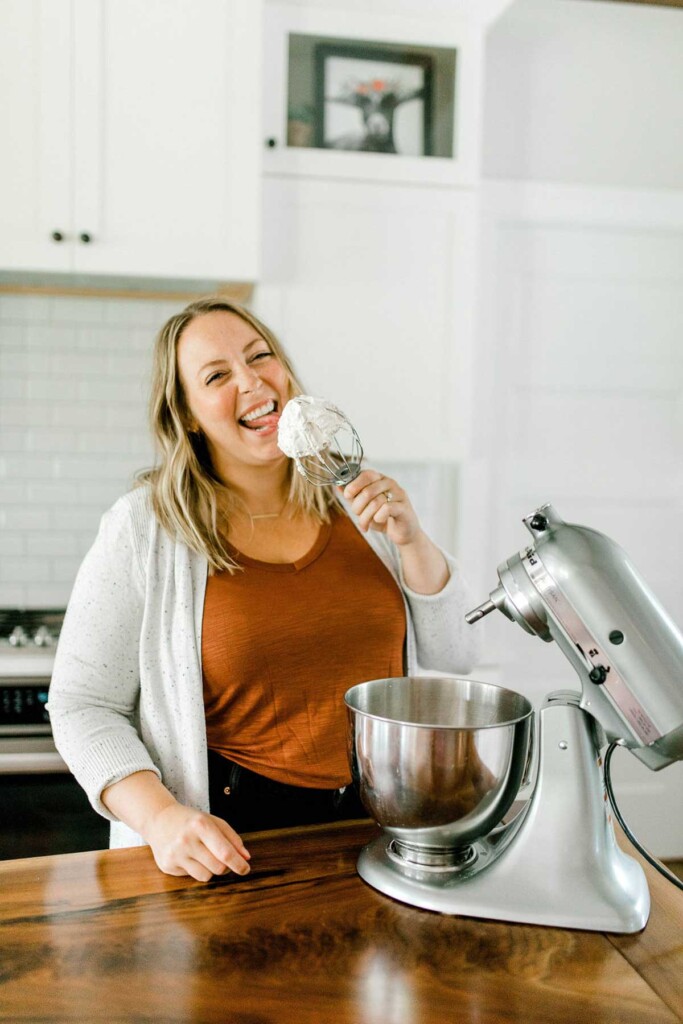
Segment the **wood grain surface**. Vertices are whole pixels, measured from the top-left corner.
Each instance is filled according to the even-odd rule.
[[[24,295],[29,294],[36,295],[116,299],[149,300],[167,302],[175,301],[189,303],[207,294],[215,295],[230,299],[240,304],[247,304],[253,296],[254,286],[251,282],[202,283],[198,281],[196,287],[187,286],[182,287],[174,286],[172,282],[166,287],[153,286],[82,283],[71,283],[73,275],[65,274],[60,275],[61,281],[48,283],[26,283],[22,281],[4,282],[0,280],[0,293]]]
[[[66,855],[0,863],[0,1020],[26,1024],[150,1022],[208,1024],[428,1024],[445,1022],[551,1024],[667,1024],[683,1020],[683,895],[648,869],[654,905],[648,927],[638,936],[614,936],[440,915],[394,902],[363,884],[354,868],[361,846],[377,833],[373,825],[363,822],[259,834],[249,838],[253,869],[245,879],[229,875],[206,884],[159,873],[147,848]]]

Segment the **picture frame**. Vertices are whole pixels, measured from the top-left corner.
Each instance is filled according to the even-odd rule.
[[[314,144],[316,148],[420,157],[432,156],[433,92],[433,63],[430,56],[406,50],[345,42],[340,44],[320,43],[315,48]]]

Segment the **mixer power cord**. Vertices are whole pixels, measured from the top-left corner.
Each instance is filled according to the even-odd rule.
[[[616,801],[612,786],[610,768],[610,762],[614,749],[622,744],[613,741],[607,748],[604,760],[604,782],[613,812],[620,826],[634,847],[638,850],[645,860],[664,876],[667,880],[683,891],[683,882],[672,873],[646,850],[632,832],[622,817]]]

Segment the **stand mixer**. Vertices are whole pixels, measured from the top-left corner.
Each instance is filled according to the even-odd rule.
[[[496,609],[543,641],[555,641],[579,675],[581,692],[559,691],[548,694],[533,726],[533,708],[521,694],[473,680],[430,677],[375,680],[354,687],[346,693],[351,769],[366,808],[384,830],[360,853],[358,872],[369,885],[402,902],[444,913],[582,929],[629,933],[643,929],[649,916],[649,891],[642,867],[616,845],[600,752],[607,743],[623,745],[655,772],[683,758],[683,638],[619,545],[597,531],[564,522],[549,503],[523,518],[533,543],[498,567],[499,584],[486,601],[465,617],[472,624]],[[516,799],[526,796],[519,811],[510,818]]]

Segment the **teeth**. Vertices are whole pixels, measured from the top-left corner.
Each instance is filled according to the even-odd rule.
[[[275,402],[272,400],[253,410],[241,418],[244,422],[249,422],[275,411]]]

